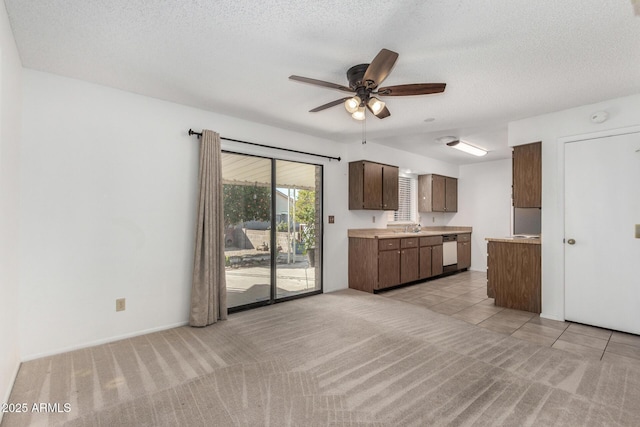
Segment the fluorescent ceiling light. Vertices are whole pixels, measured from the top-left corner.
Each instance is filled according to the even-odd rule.
[[[486,150],[476,147],[465,142],[460,140],[456,140],[446,144],[446,145],[476,156],[483,156],[487,154]]]

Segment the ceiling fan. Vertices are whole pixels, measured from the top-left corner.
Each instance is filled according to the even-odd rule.
[[[383,48],[376,56],[370,64],[361,64],[351,67],[347,72],[349,87],[333,83],[315,79],[293,75],[288,78],[292,80],[339,90],[345,92],[353,93],[352,97],[344,97],[312,109],[308,112],[317,112],[344,103],[346,110],[357,120],[365,120],[365,108],[381,119],[388,117],[390,113],[384,102],[380,100],[375,96],[399,96],[422,95],[440,93],[445,90],[446,83],[428,83],[408,84],[382,87],[378,86],[384,81],[391,71],[399,55],[395,52]]]

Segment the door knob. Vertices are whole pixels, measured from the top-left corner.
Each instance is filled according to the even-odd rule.
[[[575,239],[568,239],[567,243],[571,245],[574,245],[576,243]]]

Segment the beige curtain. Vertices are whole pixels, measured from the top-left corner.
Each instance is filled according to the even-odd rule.
[[[227,318],[227,313],[224,248],[223,193],[222,187],[220,138],[219,134],[209,130],[203,130],[200,149],[199,194],[193,274],[191,298],[190,326],[203,327]]]

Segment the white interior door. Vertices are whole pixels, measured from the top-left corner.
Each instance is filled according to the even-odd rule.
[[[640,133],[566,143],[565,148],[565,316],[567,320],[623,331],[640,334],[640,239],[636,235],[636,224],[640,224]]]

